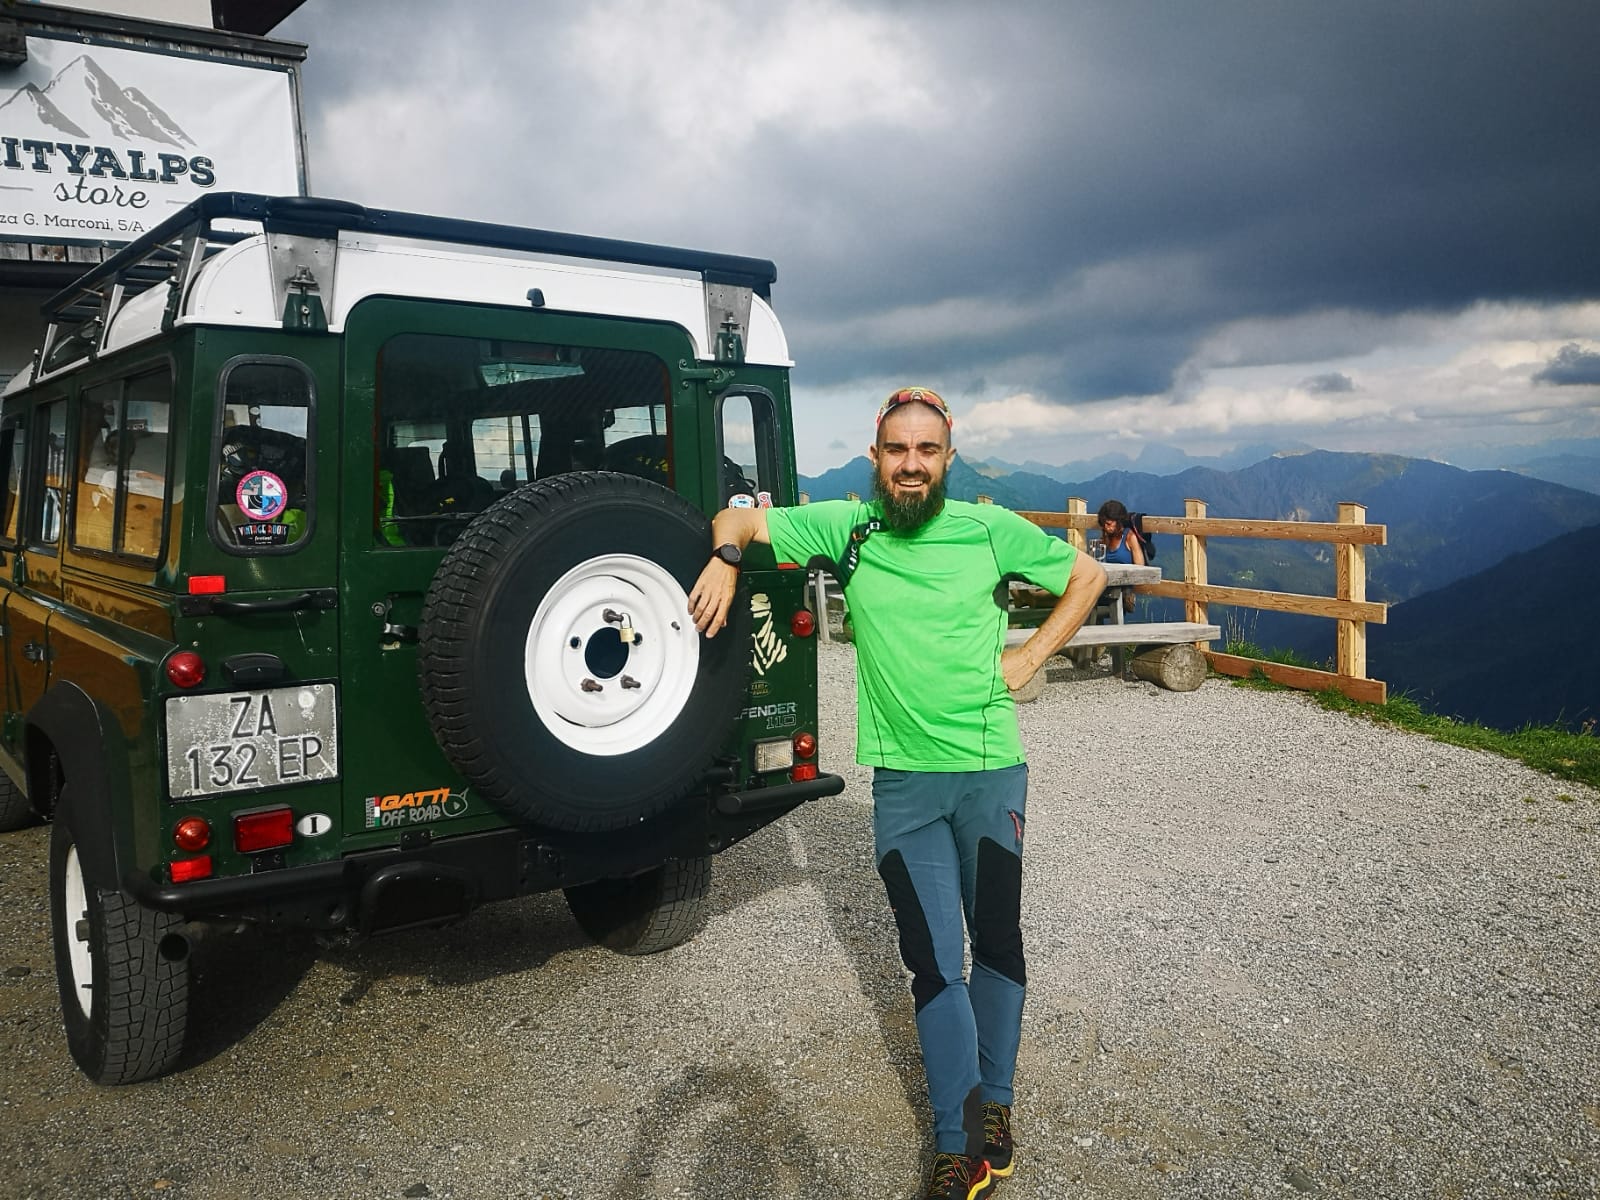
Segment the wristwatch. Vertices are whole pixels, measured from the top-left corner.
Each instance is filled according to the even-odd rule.
[[[715,557],[736,569],[740,567],[742,559],[742,552],[739,547],[731,543],[724,543],[716,548],[713,553]]]

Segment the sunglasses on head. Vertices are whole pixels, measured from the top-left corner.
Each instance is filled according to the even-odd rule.
[[[897,406],[912,403],[922,403],[934,408],[945,420],[949,428],[953,429],[953,417],[945,402],[939,394],[927,388],[910,387],[900,389],[891,394],[883,403],[878,411],[875,423],[880,425],[888,413]]]

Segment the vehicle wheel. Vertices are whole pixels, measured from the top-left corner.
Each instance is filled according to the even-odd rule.
[[[419,627],[419,685],[431,727],[450,761],[488,801],[515,819],[577,832],[619,829],[662,812],[698,786],[726,740],[743,699],[750,657],[749,604],[736,601],[726,629],[713,639],[701,637],[688,617],[687,593],[710,557],[709,521],[677,494],[640,478],[587,471],[534,482],[501,499],[468,527],[443,560],[428,590]]]
[[[178,931],[178,917],[146,909],[120,893],[101,891],[85,878],[66,795],[56,810],[51,836],[50,878],[53,943],[64,1026],[70,1052],[84,1074],[95,1083],[113,1085],[147,1080],[170,1070],[182,1049],[186,1027],[189,970],[187,941]]]
[[[581,928],[594,941],[622,954],[635,955],[652,954],[681,944],[699,931],[705,920],[705,900],[710,878],[710,858],[703,857],[685,860],[670,860],[660,867],[628,879],[599,881],[564,890],[568,906]]]
[[[33,812],[28,798],[4,771],[0,771],[0,833],[19,829],[29,824],[33,818]]]

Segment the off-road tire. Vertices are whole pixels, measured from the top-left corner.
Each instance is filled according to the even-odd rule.
[[[119,1085],[150,1079],[170,1071],[182,1051],[186,1029],[189,975],[188,944],[178,931],[178,917],[147,909],[120,893],[101,890],[83,876],[68,796],[64,795],[55,812],[50,845],[50,895],[53,943],[61,1007],[69,1050],[83,1073],[96,1084]],[[87,961],[75,967],[73,939],[87,938]],[[76,880],[82,905],[69,912],[68,894]],[[89,976],[87,1013],[80,1000],[85,974]]]
[[[564,890],[568,906],[581,928],[593,941],[619,953],[636,956],[655,953],[681,944],[699,932],[705,921],[705,901],[711,873],[711,859],[704,857],[684,860],[672,859],[660,867],[629,879],[599,881]]]
[[[6,832],[22,828],[30,823],[34,815],[28,798],[4,771],[0,771],[0,832]]]
[[[712,639],[695,633],[686,598],[710,557],[709,519],[672,491],[638,477],[586,471],[539,481],[516,490],[475,519],[445,556],[427,592],[419,628],[419,687],[430,725],[447,758],[488,802],[518,821],[575,832],[621,829],[661,813],[699,787],[736,721],[750,667],[750,614],[747,598],[736,598],[726,628]],[[636,624],[607,626],[597,614],[626,609]],[[591,648],[610,645],[612,659],[592,667]],[[623,627],[639,640],[622,645]]]

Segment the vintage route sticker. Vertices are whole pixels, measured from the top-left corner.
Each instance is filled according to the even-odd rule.
[[[241,511],[253,522],[270,522],[288,508],[287,488],[283,480],[274,473],[264,470],[256,470],[248,473],[240,480],[236,492],[236,502]]]
[[[756,507],[756,502],[754,497],[746,493],[738,493],[728,498],[727,507],[735,509],[752,509]]]

